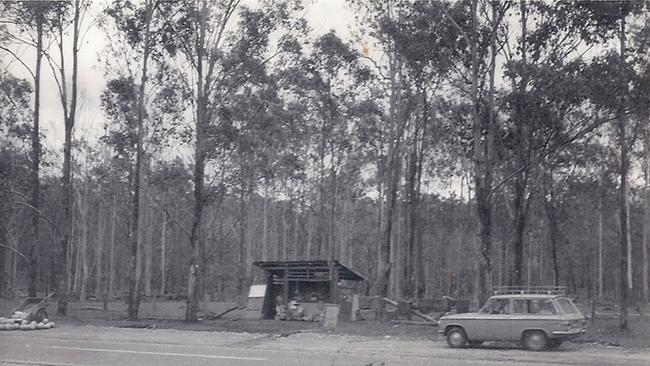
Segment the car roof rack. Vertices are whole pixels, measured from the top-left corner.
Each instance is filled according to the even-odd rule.
[[[567,292],[567,286],[494,286],[493,291],[494,295],[512,295],[519,294],[523,295],[528,294],[559,295],[566,296]]]

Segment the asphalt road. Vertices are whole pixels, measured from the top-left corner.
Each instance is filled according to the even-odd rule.
[[[633,351],[597,346],[581,347],[572,344],[564,345],[559,351],[531,352],[511,347],[485,347],[474,349],[449,349],[443,341],[417,340],[407,340],[391,338],[375,338],[314,333],[299,333],[284,337],[260,334],[195,331],[134,329],[87,326],[63,326],[55,329],[36,331],[0,331],[0,365],[52,365],[61,366],[98,365],[102,366],[141,365],[168,366],[187,365],[284,366],[357,365],[361,366],[398,365],[615,365],[650,365],[650,351]]]

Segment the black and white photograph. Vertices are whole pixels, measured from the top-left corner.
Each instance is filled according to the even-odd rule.
[[[561,365],[650,366],[650,0],[0,0],[0,366],[346,366]]]

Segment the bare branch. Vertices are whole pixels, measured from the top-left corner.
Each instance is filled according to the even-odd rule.
[[[0,45],[0,50],[2,50],[8,53],[17,61],[29,72],[33,79],[36,79],[35,75],[26,63],[14,52],[8,48],[4,46]]]
[[[26,261],[29,262],[29,260],[26,255],[16,249],[13,248],[4,244],[0,243],[0,247],[6,248],[7,249],[15,253],[21,257]]]

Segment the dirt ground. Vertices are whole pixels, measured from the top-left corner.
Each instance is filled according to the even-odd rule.
[[[271,334],[283,336],[304,332],[317,332],[410,340],[431,340],[440,339],[435,326],[395,324],[389,322],[365,321],[350,323],[340,323],[335,330],[324,330],[318,322],[263,320],[243,319],[243,311],[236,310],[217,320],[202,320],[196,323],[188,323],[183,320],[185,305],[183,301],[168,301],[153,303],[143,302],[140,309],[141,320],[133,321],[126,320],[126,305],[122,302],[109,302],[108,312],[103,312],[101,302],[71,303],[68,317],[60,317],[55,314],[56,303],[50,304],[49,310],[50,318],[62,324],[77,325],[91,325],[133,328],[192,330],[199,331],[221,331]],[[632,312],[629,317],[629,329],[622,331],[619,327],[619,321],[614,314],[604,314],[594,322],[593,327],[590,322],[586,336],[575,341],[575,343],[587,345],[597,344],[602,346],[632,349],[650,349],[650,314],[642,315]],[[233,307],[234,303],[207,302],[202,305],[205,312],[216,314]],[[0,316],[8,316],[18,302],[0,298]]]

